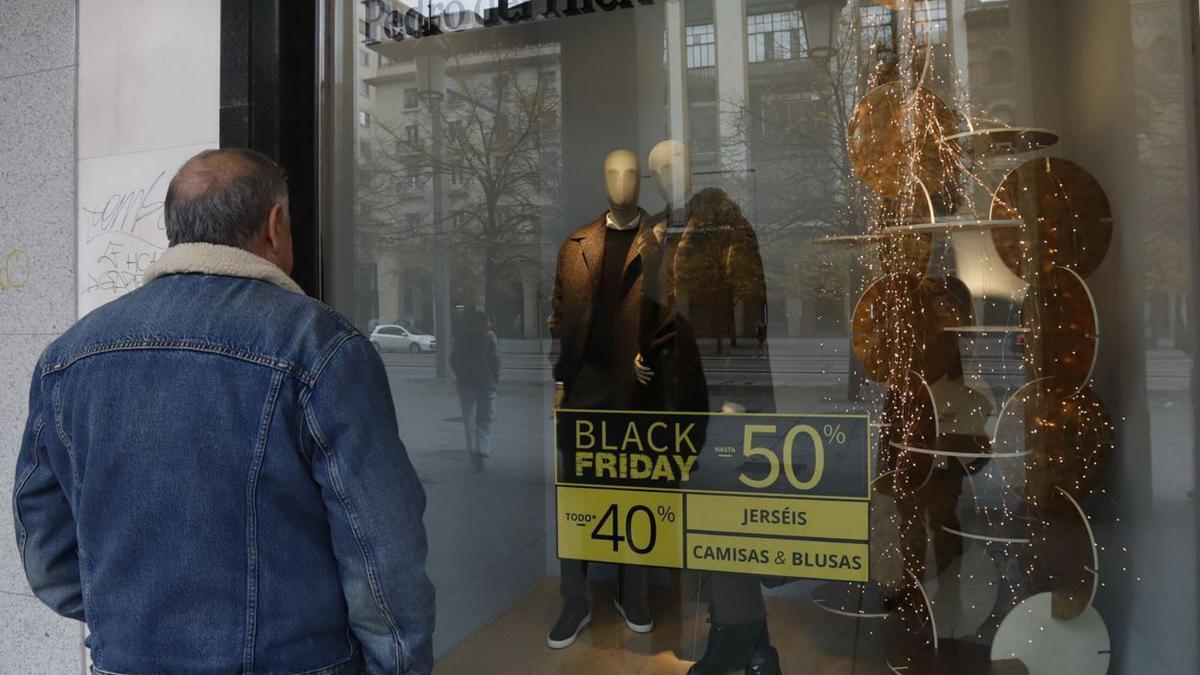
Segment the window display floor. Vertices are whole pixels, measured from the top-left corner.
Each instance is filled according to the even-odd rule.
[[[614,585],[594,583],[593,622],[570,648],[554,652],[545,647],[545,637],[560,608],[557,577],[548,580],[482,630],[452,649],[436,666],[435,673],[447,675],[486,673],[493,675],[685,675],[693,659],[702,654],[708,629],[705,609],[693,603],[682,607],[667,589],[652,588],[651,600],[656,622],[653,633],[638,636],[621,623],[613,606]],[[889,672],[883,658],[879,622],[834,619],[805,599],[767,597],[772,643],[779,651],[784,673],[807,672],[828,675],[882,675]]]

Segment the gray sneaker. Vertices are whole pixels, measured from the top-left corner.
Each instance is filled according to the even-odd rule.
[[[563,608],[558,619],[547,638],[547,646],[551,649],[564,649],[573,645],[579,634],[591,622],[591,613],[586,603],[566,603]]]

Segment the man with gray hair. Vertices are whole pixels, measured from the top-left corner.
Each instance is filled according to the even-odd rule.
[[[425,572],[424,493],[398,434],[392,398],[382,363],[369,341],[341,316],[303,293],[291,279],[292,253],[285,175],[270,159],[248,150],[213,150],[189,159],[170,183],[164,209],[169,247],[147,274],[145,286],[87,315],[46,350],[36,367],[29,400],[29,417],[17,464],[13,506],[17,541],[30,586],[40,599],[60,614],[85,622],[96,673],[355,673],[426,674],[432,672],[433,588]]]

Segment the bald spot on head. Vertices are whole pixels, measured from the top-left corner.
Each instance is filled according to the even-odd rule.
[[[171,180],[164,206],[164,215],[169,243],[209,243],[245,248],[263,231],[272,208],[277,205],[287,209],[286,175],[277,164],[262,154],[246,149],[205,150],[188,160]]]
[[[255,168],[248,159],[239,153],[218,150],[199,154],[186,162],[180,169],[172,181],[171,186],[178,198],[193,199],[206,194],[226,189],[233,183],[246,180],[247,175],[253,172]]]

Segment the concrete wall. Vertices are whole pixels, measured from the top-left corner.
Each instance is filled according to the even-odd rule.
[[[76,11],[75,0],[6,0],[0,25],[0,303],[0,439],[0,483],[6,496],[11,487],[16,456],[27,411],[27,391],[33,367],[44,346],[70,326],[76,316],[75,287],[76,85],[77,78]],[[57,617],[30,594],[13,538],[10,499],[0,499],[3,526],[0,535],[0,672],[78,674],[84,670],[80,624]]]
[[[33,367],[43,348],[76,320],[82,299],[97,303],[85,294],[76,252],[87,216],[80,189],[107,190],[109,183],[87,179],[87,174],[116,177],[112,194],[141,188],[146,176],[168,173],[193,151],[218,144],[220,0],[181,3],[152,0],[6,0],[0,25],[0,384],[0,482],[6,495],[11,488],[15,460],[27,412],[27,392]],[[87,665],[81,624],[57,617],[30,594],[12,535],[10,499],[0,499],[4,527],[0,531],[0,673],[85,673]],[[164,182],[143,203],[151,203],[165,194]],[[153,227],[157,220],[153,213],[146,219]]]

